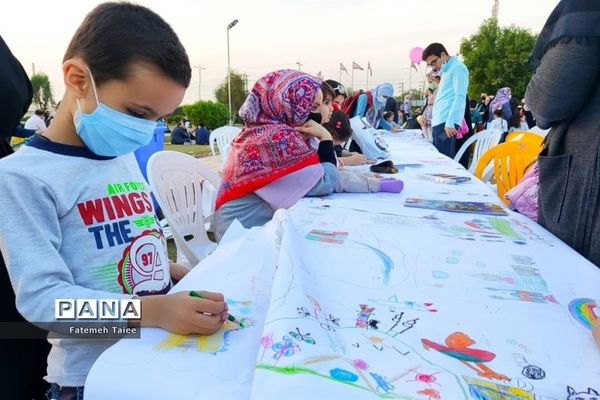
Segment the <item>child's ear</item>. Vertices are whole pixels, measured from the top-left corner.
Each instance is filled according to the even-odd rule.
[[[92,90],[90,73],[88,72],[86,64],[78,58],[66,60],[63,64],[63,68],[64,82],[67,89],[73,93],[75,98],[81,99],[86,97],[90,90]]]

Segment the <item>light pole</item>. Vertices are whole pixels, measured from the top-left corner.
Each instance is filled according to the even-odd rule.
[[[192,67],[198,69],[199,75],[199,82],[198,86],[199,94],[199,102],[201,99],[201,78],[202,70],[205,70],[206,68],[200,65],[196,65],[198,66],[194,66]]]
[[[232,126],[233,124],[233,119],[231,99],[231,78],[230,57],[229,34],[230,29],[234,27],[238,23],[238,19],[235,19],[227,25],[227,52],[228,74],[228,94],[229,114],[230,118],[229,121],[229,125]]]

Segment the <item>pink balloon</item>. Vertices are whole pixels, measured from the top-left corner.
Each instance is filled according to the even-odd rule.
[[[416,47],[412,49],[411,48],[409,55],[411,62],[418,64],[422,62],[422,56],[424,49],[420,47]]]

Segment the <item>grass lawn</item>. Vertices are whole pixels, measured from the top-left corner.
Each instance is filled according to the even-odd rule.
[[[173,145],[169,143],[165,142],[164,146],[164,150],[168,150],[181,152],[189,155],[196,156],[207,156],[212,154],[209,145],[195,145],[197,144],[189,145]]]

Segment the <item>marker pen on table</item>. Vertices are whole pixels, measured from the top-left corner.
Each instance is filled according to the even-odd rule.
[[[207,299],[200,293],[193,290],[189,292],[190,296],[199,298],[203,299]],[[232,315],[230,313],[228,316],[228,320],[231,322],[241,326],[241,324],[239,320]]]

